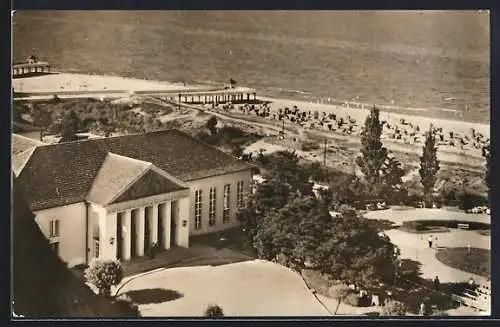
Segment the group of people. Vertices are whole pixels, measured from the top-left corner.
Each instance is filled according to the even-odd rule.
[[[362,125],[349,115],[343,117],[334,113],[321,112],[301,109],[296,106],[274,109],[266,103],[261,104],[243,104],[236,107],[233,105],[224,105],[222,109],[227,110],[236,109],[247,115],[253,115],[264,118],[277,121],[281,121],[300,126],[307,129],[315,129],[340,133],[347,135],[358,135],[362,130]],[[461,133],[454,131],[443,131],[443,127],[437,127],[432,129],[436,137],[437,145],[443,146],[458,147],[464,150],[469,149],[481,150],[489,144],[489,138],[485,135],[473,129],[466,133]],[[386,138],[406,144],[422,144],[425,140],[425,134],[427,130],[421,130],[419,126],[410,122],[405,119],[401,119],[397,122],[390,122],[387,120],[382,120],[383,128],[382,135]],[[216,105],[213,110],[220,109]]]

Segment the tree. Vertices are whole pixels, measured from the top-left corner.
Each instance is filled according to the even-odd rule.
[[[223,317],[224,315],[223,311],[221,307],[217,305],[209,305],[205,311],[205,317],[212,317],[214,318],[219,317]]]
[[[206,128],[210,131],[211,135],[215,135],[217,134],[217,130],[216,126],[218,122],[216,117],[215,116],[211,116],[206,123]]]
[[[397,251],[386,235],[381,235],[367,220],[349,215],[344,215],[336,219],[333,224],[317,237],[321,239],[319,247],[315,250],[312,260],[319,271],[329,275],[336,279],[364,287],[378,287],[379,283],[393,283],[396,270]]]
[[[383,182],[384,192],[387,198],[395,200],[400,200],[396,202],[400,202],[403,200],[402,198],[406,193],[403,187],[403,182],[402,178],[405,174],[405,172],[402,168],[400,162],[393,157],[388,157],[382,169],[383,171]]]
[[[260,225],[254,238],[254,244],[260,258],[267,260],[274,260],[278,255],[282,258],[285,265],[297,271],[304,269],[308,264],[313,262],[312,258],[313,254],[320,245],[323,239],[322,235],[327,228],[331,225],[332,219],[327,209],[316,197],[312,196],[305,197],[293,196],[285,206],[279,210],[270,212],[264,216]]]
[[[73,110],[70,110],[64,117],[62,122],[61,131],[61,142],[67,142],[74,141],[77,139],[76,134],[78,130],[79,122],[79,120],[76,114]]]
[[[384,316],[405,316],[406,314],[406,307],[404,303],[397,301],[388,301],[390,302],[386,302],[382,309],[381,315]]]
[[[305,196],[308,195],[313,195],[312,188],[313,184],[309,181],[310,175],[309,171],[299,165],[299,159],[295,151],[280,151],[275,153],[274,157],[269,159],[269,164],[266,165],[267,173],[263,175],[269,181],[274,180],[282,184],[292,192],[297,192]]]
[[[491,190],[492,182],[490,169],[491,161],[491,152],[490,145],[486,145],[482,150],[482,154],[486,161],[485,170],[485,175],[484,179],[486,184],[488,188],[488,201],[491,205]]]
[[[93,260],[88,267],[85,272],[85,277],[87,281],[96,287],[99,291],[99,295],[110,297],[111,286],[115,286],[119,284],[123,277],[123,269],[119,261],[115,260]]]
[[[387,158],[387,149],[385,148],[380,140],[383,126],[379,117],[379,111],[375,106],[366,119],[364,127],[361,134],[361,156],[356,158],[356,162],[364,176],[367,185],[371,194],[377,197],[381,195],[382,190],[383,176],[382,168]]]
[[[437,159],[437,148],[435,145],[435,138],[434,131],[431,124],[428,132],[426,132],[426,138],[425,143],[423,149],[423,153],[420,159],[420,166],[419,173],[421,178],[421,182],[424,188],[424,198],[427,207],[432,201],[433,190],[437,179],[436,175],[439,170],[439,162]]]

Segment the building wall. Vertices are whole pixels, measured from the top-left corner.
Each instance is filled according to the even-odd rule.
[[[247,194],[249,193],[252,181],[252,174],[251,170],[230,174],[216,176],[188,182],[190,186],[190,211],[189,234],[194,235],[203,234],[222,230],[233,227],[238,225],[235,215],[237,204],[237,181],[244,181],[244,193]],[[195,190],[202,189],[202,225],[200,229],[195,229]],[[209,226],[209,196],[211,187],[216,187],[216,221],[214,226]],[[223,224],[223,207],[224,185],[230,184],[230,210],[229,221]]]
[[[50,242],[59,241],[59,255],[63,261],[67,262],[69,267],[85,263],[85,254],[86,250],[85,237],[85,227],[86,205],[82,202],[74,204],[36,211],[35,212],[35,220],[46,237]],[[50,220],[59,219],[59,237],[49,238],[50,228]]]

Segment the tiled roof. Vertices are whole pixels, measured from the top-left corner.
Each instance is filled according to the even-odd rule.
[[[155,132],[73,142],[62,144],[39,146],[35,150],[19,175],[19,179],[24,189],[32,210],[37,210],[83,201],[91,190],[93,182],[109,152],[123,156],[151,163],[160,169],[183,181],[188,181],[197,179],[251,169],[253,166],[224,153],[178,130],[166,130]]]
[[[90,201],[101,204],[107,204],[122,190],[149,169],[150,163],[116,155],[110,152],[106,157],[94,181],[87,198]]]
[[[48,242],[40,230],[15,180],[14,179],[13,196],[13,285],[13,310],[16,315],[21,315],[27,318],[82,317],[118,317],[124,314],[117,306],[96,295],[68,269],[58,256],[50,250]]]
[[[14,156],[29,149],[31,149],[37,146],[41,145],[45,145],[45,143],[29,138],[20,135],[14,134],[12,134],[12,155]]]
[[[187,188],[177,184],[171,180],[149,169],[143,176],[133,184],[122,194],[115,200],[114,199],[113,203],[117,203],[155,195],[160,194],[164,194],[185,189]]]

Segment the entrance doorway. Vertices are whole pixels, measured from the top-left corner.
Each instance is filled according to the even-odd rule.
[[[145,255],[146,255],[150,254],[151,248],[151,226],[152,210],[152,206],[151,208],[150,206],[145,208],[145,218],[144,216],[145,222],[145,227],[144,234],[145,232],[144,239],[144,251]]]
[[[164,221],[165,217],[164,216],[165,204],[163,203],[158,205],[158,224],[157,228],[158,232],[158,247],[162,249],[166,248],[165,247],[165,240],[164,227]]]
[[[133,258],[137,257],[137,237],[138,239],[137,230],[136,221],[138,213],[138,209],[135,209],[131,211],[131,256]]]
[[[123,230],[122,226],[123,220],[123,213],[121,212],[117,214],[116,235],[116,248],[117,250],[116,255],[118,260],[120,260],[124,257],[123,246]]]
[[[175,246],[177,242],[176,241],[177,222],[178,218],[178,209],[179,209],[178,205],[178,201],[172,201],[171,204],[171,221],[170,238],[170,242],[171,246]]]

